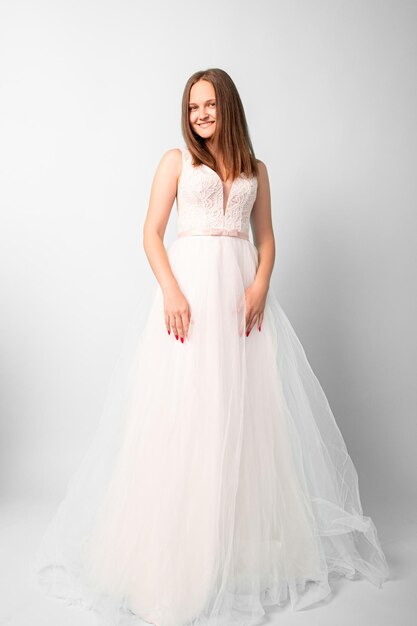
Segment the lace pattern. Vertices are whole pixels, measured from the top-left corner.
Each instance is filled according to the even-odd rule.
[[[248,177],[242,174],[233,181],[228,196],[226,210],[223,212],[223,187],[221,179],[217,173],[206,165],[193,166],[191,154],[187,147],[180,147],[183,157],[183,165],[179,180],[176,199],[178,216],[178,233],[191,229],[220,228],[226,230],[237,230],[249,234],[250,216],[257,195],[257,176]]]

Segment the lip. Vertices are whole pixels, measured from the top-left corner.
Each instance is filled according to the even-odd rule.
[[[208,121],[210,122],[200,123],[199,124],[199,125],[205,127],[203,126],[207,127],[211,126],[214,122],[215,121]]]

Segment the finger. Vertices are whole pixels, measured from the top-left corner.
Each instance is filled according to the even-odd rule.
[[[190,315],[188,311],[186,313],[182,314],[182,322],[184,333],[184,339],[187,337],[189,329],[189,317]]]
[[[169,316],[166,312],[165,317],[165,323],[166,329],[169,335],[171,332],[170,322],[169,320]]]
[[[183,343],[184,337],[184,335],[182,319],[181,315],[178,312],[175,316],[176,324],[178,332],[178,336]]]
[[[246,331],[247,331],[252,320],[254,315],[253,311],[249,309],[249,310],[246,311],[246,316],[245,327]]]
[[[245,332],[246,335],[250,322],[250,321],[252,318],[252,311],[249,309],[247,309],[245,313],[244,322],[244,327],[243,329]]]
[[[247,337],[250,333],[256,321],[257,317],[258,316],[254,315],[250,318],[248,325],[247,323],[246,331],[246,335]]]
[[[178,330],[177,328],[175,316],[172,314],[170,316],[170,324],[173,334],[176,339],[178,339]]]
[[[263,313],[262,311],[259,315],[258,320],[258,329],[260,332],[262,328],[263,318]]]

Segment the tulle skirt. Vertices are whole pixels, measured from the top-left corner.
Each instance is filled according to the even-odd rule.
[[[256,325],[247,338],[245,331],[245,290],[255,278],[259,255],[252,242],[232,236],[207,236],[178,237],[167,250],[171,267],[192,311],[189,334],[183,344],[165,329],[162,292],[158,284],[146,311],[143,324],[133,321],[111,380],[98,428],[36,552],[34,568],[41,588],[49,594],[98,613],[102,624],[134,626],[148,622],[161,626],[250,625],[258,623],[268,605],[290,604],[297,611],[325,599],[331,592],[330,577],[365,578],[380,588],[388,576],[388,568],[373,521],[362,513],[357,473],[323,391],[308,362],[304,350],[271,287],[268,293],[261,332]]]

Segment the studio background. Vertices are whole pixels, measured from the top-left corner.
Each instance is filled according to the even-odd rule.
[[[91,616],[69,612],[37,593],[29,567],[31,556],[94,432],[128,319],[137,304],[149,301],[156,282],[142,248],[142,231],[153,175],[163,152],[183,144],[180,125],[182,92],[189,76],[197,70],[219,66],[230,74],[242,97],[256,157],[264,161],[270,176],[276,255],[272,284],[324,390],[358,472],[363,509],[374,520],[394,578],[383,590],[341,584],[337,601],[323,609],[294,616],[287,610],[273,619],[286,623],[328,624],[368,623],[354,599],[357,595],[380,625],[401,617],[403,626],[411,625],[416,603],[411,591],[417,553],[416,442],[416,211],[417,3],[404,1],[346,0],[176,2],[3,0],[0,5],[0,181],[1,377],[0,471],[2,612],[1,625],[90,624]],[[176,207],[174,203],[165,239],[167,247],[176,235]]]

